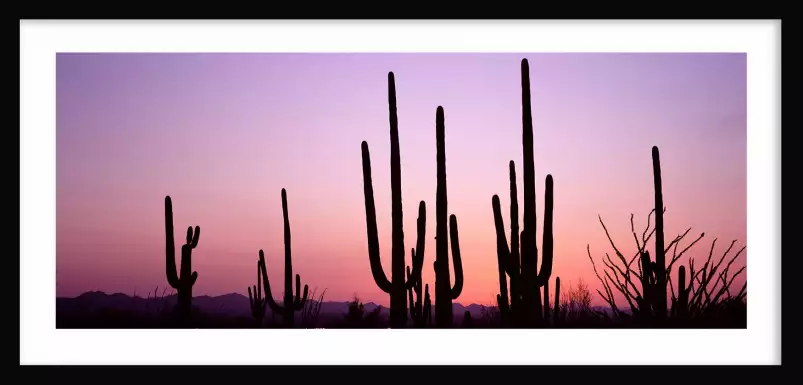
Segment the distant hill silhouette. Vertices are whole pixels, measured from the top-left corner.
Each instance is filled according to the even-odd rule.
[[[144,317],[157,317],[162,310],[171,308],[178,302],[175,294],[146,298],[119,293],[109,294],[99,291],[85,292],[77,297],[57,297],[56,302],[57,318],[61,316],[72,317],[90,317],[104,311],[120,311],[137,314]],[[199,296],[193,297],[193,307],[206,314],[225,317],[251,317],[250,308],[248,297],[238,293],[231,293],[217,296]],[[342,316],[348,312],[348,308],[351,301],[323,301],[321,305],[320,314],[329,318]],[[457,303],[453,303],[453,313],[456,319],[463,318],[465,311],[469,311],[473,318],[479,318],[483,316],[483,310],[490,307],[477,304],[471,304],[467,306]],[[379,305],[373,302],[366,302],[364,308],[366,313],[375,310]],[[386,305],[381,307],[380,314],[383,318],[389,317],[389,309]],[[596,310],[609,312],[608,307],[593,307]],[[271,311],[268,307],[266,311],[266,318],[271,318]],[[315,300],[309,299],[314,304]]]

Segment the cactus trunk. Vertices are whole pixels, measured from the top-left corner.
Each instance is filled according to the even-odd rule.
[[[555,297],[554,300],[554,308],[552,316],[553,316],[553,323],[556,324],[560,321],[560,278],[556,277]]]
[[[660,160],[658,147],[654,146],[652,149],[653,171],[654,177],[654,188],[655,210],[656,215],[655,224],[655,254],[656,252],[655,262],[657,266],[655,273],[656,284],[658,288],[654,294],[655,296],[654,300],[656,306],[655,310],[659,318],[665,318],[667,313],[666,270],[664,236],[664,226],[663,207],[662,184]]]
[[[462,291],[463,283],[462,265],[456,216],[452,214],[449,220],[449,228],[447,228],[448,202],[446,175],[445,134],[445,121],[443,108],[439,105],[436,111],[437,184],[436,191],[436,259],[434,264],[435,274],[435,308],[436,323],[439,328],[448,328],[453,326],[454,319],[452,301],[458,298]],[[455,280],[454,287],[451,283],[449,263],[449,242],[451,238],[452,256],[454,260]]]
[[[283,299],[283,304],[279,305],[274,299],[271,291],[268,273],[263,250],[259,250],[259,266],[262,278],[265,298],[264,298],[271,309],[272,313],[282,316],[283,326],[291,329],[294,325],[294,313],[303,309],[308,297],[308,285],[304,285],[303,297],[301,293],[301,281],[299,273],[295,275],[296,290],[294,296],[292,288],[292,276],[291,239],[287,200],[286,189],[281,190],[284,226],[285,266],[285,277]]]

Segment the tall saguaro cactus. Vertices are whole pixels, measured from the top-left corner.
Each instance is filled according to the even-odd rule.
[[[280,314],[283,318],[283,326],[290,328],[294,326],[294,312],[301,311],[306,303],[308,295],[308,285],[304,285],[303,296],[301,294],[301,281],[299,273],[295,275],[296,290],[294,297],[292,286],[293,279],[291,249],[291,236],[288,212],[286,189],[281,190],[284,226],[285,272],[283,305],[279,305],[274,299],[271,291],[267,269],[263,250],[259,250],[259,265],[263,282],[265,297],[269,306],[274,314]]]
[[[166,196],[165,201],[166,254],[166,272],[168,283],[177,291],[179,316],[183,322],[189,321],[191,312],[192,288],[198,277],[198,273],[192,270],[192,250],[196,248],[198,244],[200,232],[200,227],[196,226],[194,232],[192,226],[188,227],[186,235],[186,242],[181,248],[181,252],[180,273],[176,272],[172,201],[170,196]]]
[[[651,260],[648,250],[641,253],[642,283],[643,297],[639,299],[639,316],[646,321],[655,318],[660,321],[667,317],[667,279],[666,254],[664,232],[664,216],[661,169],[658,146],[652,146],[652,152],[654,187],[655,234],[655,261]]]
[[[656,283],[660,290],[656,290],[655,295],[655,309],[660,320],[665,318],[667,314],[666,272],[666,267],[664,243],[664,228],[663,205],[661,169],[658,146],[653,146],[652,151],[654,181],[655,221],[655,254],[656,252],[655,263],[658,268],[656,271]]]
[[[511,197],[511,244],[508,248],[498,195],[494,195],[492,200],[497,238],[497,250],[500,267],[500,294],[498,298],[500,311],[507,311],[509,320],[520,326],[538,324],[543,318],[543,314],[540,288],[551,278],[553,257],[553,238],[552,229],[553,207],[553,179],[551,175],[546,175],[542,261],[540,271],[538,267],[538,251],[536,237],[536,203],[534,164],[533,132],[528,61],[523,59],[521,65],[523,148],[524,173],[523,177],[524,189],[523,230],[518,234],[517,204],[514,161],[510,161]],[[510,277],[510,299],[508,303],[505,274]]]
[[[437,326],[443,328],[451,327],[454,322],[452,301],[458,298],[462,291],[463,285],[463,275],[459,241],[457,219],[454,214],[449,217],[449,227],[447,232],[448,201],[446,175],[445,136],[445,123],[443,107],[439,106],[436,111],[437,173],[436,208],[436,259],[434,263],[435,277],[435,314]],[[455,280],[454,287],[450,283],[449,254],[449,240],[451,240],[452,256],[454,260]]]
[[[424,258],[424,249],[426,225],[426,209],[424,200],[420,202],[417,224],[417,244],[412,254],[413,270],[411,276],[413,280],[405,280],[405,255],[403,225],[403,213],[401,183],[401,169],[396,99],[395,80],[394,75],[392,71],[388,75],[388,96],[390,129],[391,187],[392,206],[391,210],[392,224],[392,239],[391,280],[388,280],[381,263],[375,205],[374,201],[369,148],[367,142],[363,141],[361,145],[364,189],[369,259],[373,277],[378,287],[390,295],[390,327],[395,328],[405,328],[407,320],[407,290],[415,285],[417,280],[421,276],[420,272]]]

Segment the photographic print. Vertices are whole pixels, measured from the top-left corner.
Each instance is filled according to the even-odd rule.
[[[597,329],[668,328],[745,329],[747,325],[747,54],[719,52],[669,53],[168,53],[56,53],[56,329],[429,329]]]

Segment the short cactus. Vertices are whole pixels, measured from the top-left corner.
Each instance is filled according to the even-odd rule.
[[[200,227],[196,226],[194,232],[192,226],[188,227],[186,235],[186,242],[181,248],[180,273],[176,271],[173,219],[172,202],[170,196],[166,196],[165,201],[166,254],[166,272],[168,283],[177,291],[178,301],[177,305],[180,318],[185,322],[189,321],[191,312],[192,288],[198,277],[198,273],[192,270],[192,250],[196,248],[198,244],[200,232]]]
[[[261,327],[265,314],[267,300],[262,295],[262,281],[261,276],[263,260],[257,260],[257,284],[253,286],[253,298],[252,295],[252,291],[251,287],[248,287],[249,302],[253,318],[255,319],[257,325]]]

